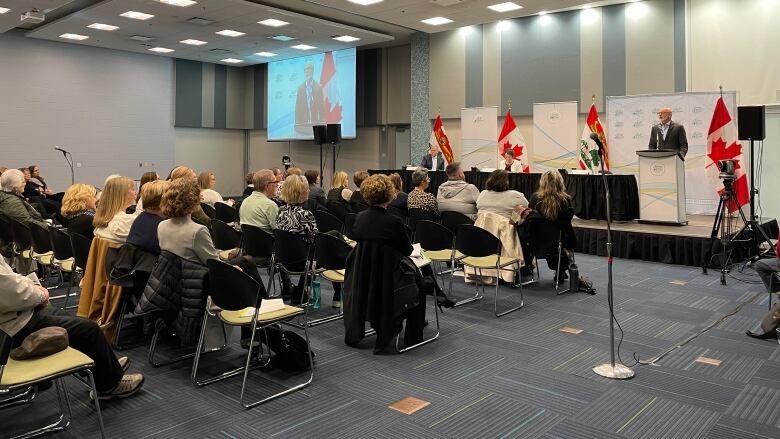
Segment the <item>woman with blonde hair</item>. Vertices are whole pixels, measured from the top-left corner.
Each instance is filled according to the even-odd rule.
[[[127,242],[152,253],[159,255],[160,251],[159,243],[157,234],[159,224],[165,219],[161,209],[161,203],[164,192],[170,186],[171,182],[164,180],[157,180],[145,184],[141,189],[141,199],[145,207],[144,211],[139,214],[133,223],[128,236]]]
[[[562,245],[565,250],[573,251],[576,246],[576,240],[571,222],[573,217],[573,209],[571,205],[571,197],[566,191],[564,181],[560,173],[556,170],[548,170],[541,177],[538,190],[530,197],[529,207],[537,212],[543,217],[554,224],[561,231]],[[550,269],[556,270],[558,265],[557,248],[544,255],[536,255],[546,259]],[[561,262],[562,274],[562,279],[567,278],[566,270],[568,269],[569,263],[567,252],[562,252]],[[552,243],[558,241],[558,236],[539,236],[536,232],[536,238]],[[532,229],[527,233],[535,233]],[[550,246],[551,249],[556,246]]]
[[[347,173],[343,171],[337,171],[332,178],[331,188],[327,195],[327,201],[336,202],[344,202],[348,203],[351,198],[352,192],[348,187],[349,185],[349,177]]]
[[[134,219],[135,215],[126,213],[127,209],[135,203],[136,193],[134,181],[127,177],[121,176],[108,180],[103,190],[93,221],[95,236],[118,243],[125,243]]]
[[[65,221],[65,225],[70,233],[76,233],[91,238],[94,236],[94,229],[93,222],[96,210],[97,196],[97,191],[95,187],[87,184],[74,184],[67,189],[64,194],[61,211],[63,217]]]
[[[151,171],[149,172],[145,172],[142,176],[140,180],[137,197],[136,198],[136,212],[141,212],[143,209],[143,203],[141,199],[141,191],[144,185],[147,183],[159,180],[159,176],[155,171]]]
[[[218,202],[224,203],[230,205],[234,204],[232,199],[224,200],[222,196],[216,191],[214,189],[216,183],[216,179],[213,171],[208,170],[200,173],[198,177],[198,182],[201,192],[201,202],[205,203],[213,207]]]

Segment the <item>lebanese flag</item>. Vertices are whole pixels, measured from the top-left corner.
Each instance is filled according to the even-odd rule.
[[[447,165],[454,162],[453,152],[447,136],[444,129],[441,117],[439,114],[435,121],[429,143],[429,145],[437,145],[439,148],[444,158]]]
[[[326,52],[321,73],[320,84],[322,86],[324,102],[326,110],[325,119],[325,123],[332,124],[340,123],[342,119],[342,111],[341,98],[338,85],[338,81],[336,75],[336,66],[334,61],[332,52]]]
[[[596,133],[604,146],[603,155],[604,167],[606,171],[610,169],[609,161],[608,146],[604,129],[601,123],[594,102],[590,108],[586,121],[586,125],[584,128],[581,139],[578,157],[579,161],[579,168],[583,170],[598,171],[601,158],[599,154],[598,147],[590,138],[590,134]]]
[[[735,180],[733,184],[733,189],[738,203],[729,202],[727,206],[731,213],[749,202],[749,192],[745,170],[742,166],[743,157],[742,146],[737,139],[737,129],[721,97],[717,101],[709,129],[707,141],[707,152],[705,160],[705,174],[720,197],[724,191],[723,181],[719,177],[720,170],[718,165],[719,161],[731,159],[736,161],[735,170]]]
[[[518,127],[512,117],[511,110],[508,109],[498,141],[498,149],[499,155],[503,157],[507,149],[512,149],[515,155],[515,159],[521,162],[524,173],[530,173],[530,162],[528,159],[527,147],[526,142]]]

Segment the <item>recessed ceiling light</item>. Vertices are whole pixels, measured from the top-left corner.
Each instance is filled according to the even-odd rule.
[[[290,23],[280,20],[270,18],[272,19],[268,19],[264,20],[258,22],[258,24],[261,24],[272,27],[280,27],[288,24]]]
[[[138,35],[134,35],[130,37],[129,38],[129,39],[137,41],[145,42],[149,42],[153,40],[155,38],[146,36]]]
[[[222,62],[234,64],[243,62],[243,60],[232,58],[221,59]]]
[[[191,0],[155,0],[159,2],[173,6],[186,7],[196,4],[198,2]]]
[[[381,2],[382,0],[349,0],[347,1],[361,5],[369,5]]]
[[[181,40],[180,43],[189,45],[198,46],[199,46],[207,44],[207,43],[208,42],[195,39],[184,39],[186,40]]]
[[[127,18],[139,20],[146,20],[150,19],[154,17],[154,15],[140,12],[132,11],[128,11],[121,14],[120,15],[120,16]]]
[[[119,29],[119,28],[120,27],[111,25],[99,23],[93,23],[87,26],[89,28],[106,31],[113,31]]]
[[[217,34],[230,37],[239,37],[245,35],[245,33],[227,29],[226,30],[222,30],[215,33]]]
[[[359,38],[347,35],[341,35],[343,36],[338,36],[332,37],[332,39],[343,42],[348,42],[346,43],[357,41],[361,39]]]
[[[505,2],[503,3],[495,4],[487,7],[490,9],[497,12],[502,13],[522,9],[523,7],[513,2]]]
[[[538,15],[543,16],[548,14],[548,12],[544,10],[542,10],[538,12]]]
[[[423,23],[435,26],[451,23],[453,21],[449,19],[444,17],[434,17],[420,21]]]
[[[276,35],[269,38],[272,39],[279,41],[285,42],[290,41],[295,39],[296,38],[285,35],[280,35]]]
[[[161,47],[154,47],[147,50],[160,53],[169,53],[174,52],[174,49],[172,49]]]
[[[255,55],[263,57],[272,57],[277,55],[276,53],[268,52],[259,52],[255,53]]]
[[[8,8],[0,7],[0,14],[4,14],[10,11],[10,9]]]
[[[71,33],[65,33],[58,36],[61,38],[66,39],[75,40],[79,41],[88,39],[90,37],[83,35]]]
[[[299,50],[309,50],[314,49],[317,47],[305,44],[297,44],[299,45],[290,46],[293,48]]]

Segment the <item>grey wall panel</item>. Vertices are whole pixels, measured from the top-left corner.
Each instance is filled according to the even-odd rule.
[[[387,62],[385,72],[386,83],[384,88],[386,101],[386,110],[385,119],[388,124],[406,124],[410,123],[411,103],[411,73],[410,68],[411,56],[409,44],[404,46],[385,48]]]
[[[603,98],[603,46],[602,15],[600,9],[592,9],[596,13],[591,20],[587,24],[583,23],[580,30],[581,42],[581,64],[580,69],[581,93],[579,111],[582,113],[587,113],[594,102],[593,98],[594,94],[597,111],[604,111]]]
[[[466,67],[465,39],[459,30],[430,34],[429,39],[430,48],[429,55],[430,80],[429,85],[429,119],[434,119],[440,111],[442,118],[459,118],[466,101],[465,96],[466,87],[465,85]]]
[[[253,95],[247,94],[244,79],[246,75],[247,69],[236,67],[228,67],[226,71],[226,88],[225,111],[226,128],[231,129],[240,129],[247,128],[245,125],[245,100]]]
[[[202,74],[201,101],[202,105],[201,118],[201,127],[208,128],[214,127],[214,101],[215,65],[211,63],[202,63]]]
[[[214,128],[226,128],[227,83],[227,66],[223,65],[215,65],[214,107]]]
[[[254,67],[253,76],[254,87],[253,90],[253,102],[254,108],[252,128],[255,129],[260,129],[265,127],[266,96],[265,93],[265,74],[267,70],[267,64],[262,64]]]
[[[674,0],[674,83],[676,92],[682,92],[687,90],[687,77],[686,54],[686,0]]]
[[[629,95],[673,92],[675,84],[674,53],[674,17],[673,0],[648,0],[638,3],[632,3],[625,5],[625,17],[626,89],[625,94]]]
[[[483,89],[482,106],[499,106],[499,113],[504,114],[506,110],[505,106],[507,102],[501,102],[501,39],[502,29],[503,23],[483,24],[482,41],[483,39],[482,72]]]
[[[470,31],[466,34],[465,51],[465,103],[466,107],[475,107],[483,105],[483,25],[469,26]]]
[[[603,57],[603,90],[604,96],[621,96],[626,94],[626,58],[625,35],[625,6],[621,4],[612,6],[602,7]]]
[[[518,115],[531,115],[533,102],[571,101],[580,99],[580,34],[579,11],[552,14],[542,17],[537,16],[521,19],[511,20],[502,34],[501,53],[502,102],[506,102],[511,99],[513,112]]]
[[[200,62],[180,59],[175,59],[175,82],[176,86],[175,99],[175,126],[196,127],[201,126],[201,104],[202,82],[202,68]]]

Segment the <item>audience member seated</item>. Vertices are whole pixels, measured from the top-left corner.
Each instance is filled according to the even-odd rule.
[[[95,187],[87,184],[74,184],[67,189],[63,197],[62,212],[65,222],[64,226],[68,228],[68,233],[75,233],[92,239],[94,235],[94,227],[93,223],[96,210],[97,196],[97,191]]]
[[[179,166],[173,169],[172,169],[167,180],[172,181],[179,178],[186,178],[197,179],[198,176],[194,169],[184,166]],[[211,219],[203,210],[199,203],[196,209],[191,213],[192,220],[199,224],[210,227]]]
[[[136,199],[136,206],[135,210],[137,214],[143,211],[143,202],[141,198],[141,193],[142,189],[145,184],[150,182],[160,180],[159,175],[155,172],[147,172],[142,175],[139,185],[138,193]]]
[[[408,194],[407,205],[409,209],[418,208],[432,213],[438,216],[438,206],[436,198],[425,190],[429,187],[430,179],[428,175],[428,170],[423,168],[419,168],[412,173],[412,182],[414,189]]]
[[[279,208],[277,220],[277,229],[302,235],[309,245],[313,244],[315,235],[318,231],[316,221],[313,213],[301,206],[309,197],[309,190],[307,182],[302,176],[292,175],[286,178],[281,194],[281,199],[286,203]],[[299,282],[292,291],[292,302],[295,304],[299,303],[304,285],[305,276],[301,276]],[[333,306],[337,308],[341,306],[341,283],[333,283],[334,291]],[[296,269],[303,267],[292,267]]]
[[[93,371],[99,399],[104,400],[129,397],[139,392],[144,382],[144,377],[140,374],[125,374],[130,364],[129,357],[117,358],[97,324],[87,319],[65,315],[54,315],[51,310],[48,290],[27,277],[14,273],[8,264],[0,257],[0,329],[13,337],[13,348],[21,345],[25,338],[34,332],[47,327],[63,327],[67,332],[69,346],[83,353],[92,359],[95,364]]]
[[[222,196],[216,191],[214,189],[216,182],[215,174],[211,171],[202,171],[198,178],[198,181],[201,192],[201,201],[213,207],[216,202],[221,202],[232,206],[234,203],[232,199],[224,200]]]
[[[405,212],[408,209],[407,204],[408,194],[403,191],[403,181],[398,173],[394,173],[389,176],[395,188],[396,192],[396,196],[394,200],[388,205],[390,206],[399,209]]]
[[[40,213],[29,203],[25,199],[22,195],[24,190],[25,182],[24,174],[19,169],[8,169],[0,177],[0,186],[3,190],[0,193],[0,217],[7,221],[16,221],[27,226],[31,222],[35,222],[44,226],[47,224]]]
[[[157,180],[143,185],[141,189],[141,199],[145,208],[135,219],[130,229],[127,242],[153,254],[159,255],[161,251],[158,238],[158,226],[165,218],[162,213],[161,207],[161,203],[163,195],[171,183],[166,180]]]
[[[408,257],[413,249],[401,219],[388,213],[386,209],[395,196],[395,187],[387,175],[377,174],[367,178],[361,186],[362,195],[370,207],[356,215],[353,232],[357,245],[348,257],[345,281],[344,311],[345,341],[347,345],[356,346],[365,335],[365,322],[369,321],[377,334],[374,352],[381,353],[401,330],[403,320],[406,319],[404,344],[408,346],[422,341],[423,329],[425,325],[425,294],[432,291],[433,280],[425,280]]]
[[[440,211],[453,211],[462,213],[474,220],[477,215],[477,200],[480,194],[479,190],[472,184],[465,182],[465,175],[459,162],[455,162],[447,165],[445,171],[449,180],[439,185],[437,197],[438,207]]]
[[[48,219],[58,217],[60,213],[60,202],[47,198],[47,197],[42,186],[31,181],[31,174],[29,168],[21,168],[19,169],[23,174],[25,182],[22,194],[42,215],[44,217]]]
[[[192,213],[200,203],[200,190],[195,179],[189,178],[180,178],[172,181],[163,194],[161,203],[162,213],[167,219],[159,223],[157,230],[160,250],[168,251],[183,259],[203,265],[210,259],[218,259],[218,253],[213,244],[208,228],[193,221],[191,217]]]
[[[48,199],[61,203],[64,193],[54,193],[48,186],[44,179],[40,173],[40,167],[37,165],[30,165],[28,169],[32,178],[27,182],[38,186],[40,193]]]
[[[476,203],[478,214],[485,212],[491,212],[502,216],[509,220],[514,209],[517,205],[528,206],[528,202],[523,193],[509,189],[509,184],[508,173],[503,170],[495,170],[490,175],[486,183],[486,189],[480,193]]]
[[[245,179],[246,188],[243,191],[243,197],[244,199],[249,196],[254,192],[254,187],[253,180],[254,172],[250,172],[246,174]]]
[[[333,175],[331,188],[327,195],[326,205],[329,212],[335,216],[341,221],[344,221],[345,215],[352,212],[351,207],[349,202],[353,193],[348,187],[349,182],[347,173],[343,171],[338,171]]]
[[[566,191],[564,181],[560,173],[556,170],[548,170],[541,176],[538,190],[531,197],[528,206],[544,218],[552,222],[562,234],[562,246],[564,250],[573,252],[576,245],[576,239],[572,225],[573,212],[570,195]],[[558,241],[559,235],[553,232],[551,236],[544,236],[544,229],[538,230],[533,227],[534,221],[529,217],[526,230],[528,234],[534,234],[535,238],[552,244]],[[556,271],[558,264],[558,255],[557,246],[551,245],[545,255],[536,255],[546,259],[549,269]],[[563,250],[560,263],[562,271],[561,280],[568,278],[569,258],[567,252]]]
[[[273,230],[276,226],[279,207],[272,199],[276,191],[277,181],[272,171],[267,169],[263,169],[254,173],[254,192],[242,202],[239,212],[239,219],[241,224],[248,224],[259,228],[269,234],[273,234]]]
[[[765,286],[769,292],[775,293],[780,292],[780,282],[777,275],[780,273],[780,235],[778,239],[775,250],[777,256],[773,258],[761,259],[755,263],[755,267]],[[746,334],[754,338],[765,339],[777,338],[777,330],[780,325],[780,300],[775,302],[772,308],[763,318],[760,325],[762,333],[755,333],[747,330]]]
[[[320,175],[318,170],[306,170],[304,174],[309,187],[309,193],[307,205],[312,212],[318,209],[326,209],[326,198],[324,190],[320,186]]]
[[[352,194],[350,198],[350,206],[353,213],[358,213],[368,208],[368,205],[360,192],[360,187],[362,183],[369,175],[366,171],[361,170],[357,171],[353,174],[353,182],[357,188]]]
[[[523,172],[523,168],[522,164],[520,160],[515,158],[515,151],[509,147],[503,155],[504,161],[502,165],[505,171],[511,173],[518,173]]]
[[[283,175],[281,175],[277,185],[276,192],[274,197],[276,201],[281,202],[281,197],[280,199],[281,192],[284,182],[287,177],[291,175],[295,175],[302,176],[303,172],[300,168],[294,167],[290,167],[284,171]]]
[[[509,189],[508,173],[503,170],[496,170],[491,173],[486,183],[486,190],[482,191],[477,201],[478,214],[474,225],[490,232],[500,240],[502,245],[502,256],[507,256],[524,261],[524,256],[520,239],[511,220],[511,214],[518,206],[527,207],[528,203],[525,197],[522,193]],[[514,282],[516,278],[513,267],[509,267],[500,271],[500,278],[507,282]],[[484,277],[483,282],[492,283],[492,278],[496,277],[496,270],[486,270],[481,270]],[[470,279],[475,273],[474,269],[469,269],[465,272]]]
[[[135,185],[133,181],[127,177],[116,177],[109,180],[104,188],[102,196],[97,208],[93,222],[95,228],[94,235],[115,243],[125,243],[132,224],[136,217],[135,215],[126,213],[127,208],[134,204],[136,196]]]

